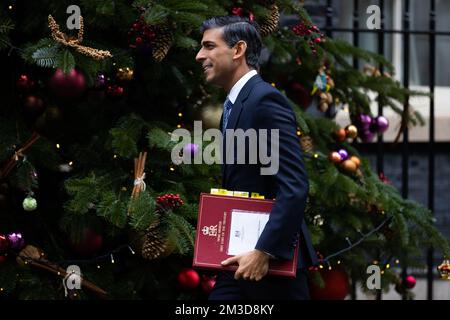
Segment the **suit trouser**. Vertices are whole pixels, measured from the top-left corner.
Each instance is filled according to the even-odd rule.
[[[275,300],[309,300],[309,292],[306,269],[298,269],[296,278],[266,276],[260,281],[234,280],[234,272],[222,272],[218,275],[215,286],[209,296],[209,300],[262,300],[266,299]]]

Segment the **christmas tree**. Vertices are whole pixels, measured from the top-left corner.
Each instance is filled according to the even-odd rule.
[[[260,73],[290,99],[298,120],[298,134],[310,180],[309,199],[305,216],[321,261],[320,270],[344,268],[353,281],[365,280],[367,267],[376,259],[383,271],[382,284],[385,289],[399,278],[390,266],[398,260],[404,265],[414,265],[416,256],[426,247],[432,245],[448,257],[448,241],[435,229],[431,212],[417,203],[402,198],[397,190],[375,172],[357,150],[358,141],[370,142],[390,125],[384,117],[371,115],[369,91],[375,92],[381,105],[402,114],[400,106],[407,95],[418,94],[407,90],[391,77],[394,69],[384,57],[326,37],[310,19],[301,2],[261,0],[245,1],[124,0],[84,1],[63,1],[17,2],[2,5],[0,13],[0,46],[5,74],[11,82],[4,92],[0,116],[0,295],[8,298],[27,299],[95,298],[160,299],[204,299],[214,283],[213,273],[189,269],[192,259],[199,194],[220,186],[220,165],[174,163],[172,152],[177,140],[172,133],[177,128],[193,129],[194,120],[202,120],[203,129],[217,128],[222,111],[223,92],[205,84],[200,65],[194,60],[201,37],[199,27],[206,18],[217,15],[241,15],[258,22],[265,45]],[[72,290],[61,284],[70,274],[66,268],[75,265],[81,268],[84,290]],[[209,145],[189,143],[174,158],[193,157]],[[347,109],[352,125],[342,129],[332,120],[337,109]],[[362,72],[346,62],[352,57],[365,61],[370,67]],[[281,25],[279,21],[282,14],[299,17],[294,25]],[[420,115],[403,116],[404,125],[420,123]],[[320,116],[312,115],[310,109],[316,109]],[[312,278],[320,274],[311,270]]]

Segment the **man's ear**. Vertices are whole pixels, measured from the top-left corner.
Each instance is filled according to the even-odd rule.
[[[245,55],[247,48],[247,44],[245,41],[241,40],[235,44],[235,53],[233,58],[236,59],[240,59],[238,58],[244,57],[245,59]]]

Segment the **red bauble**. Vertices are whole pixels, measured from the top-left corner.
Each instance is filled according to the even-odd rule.
[[[44,104],[43,100],[39,97],[34,95],[29,95],[23,100],[23,105],[25,109],[27,114],[33,116],[37,116],[41,114],[43,112],[44,108]]]
[[[315,272],[319,272],[324,282],[324,287],[322,288],[316,285],[311,281],[310,284],[310,291],[311,299],[316,300],[342,300],[348,295],[349,289],[348,276],[344,269],[340,268],[336,268],[331,270],[326,269],[322,269],[319,271],[312,271]]]
[[[404,283],[404,287],[408,289],[410,289],[414,288],[416,284],[416,280],[414,276],[410,275],[406,277]]]
[[[68,74],[64,74],[61,69],[57,69],[50,81],[49,86],[51,92],[54,97],[58,99],[66,101],[80,98],[84,92],[86,88],[86,83],[84,75],[73,68]]]
[[[18,79],[16,84],[18,89],[23,92],[27,92],[31,90],[34,87],[35,83],[32,79],[31,81],[30,78],[26,75],[20,75]]]
[[[214,287],[216,282],[216,277],[214,276],[212,277],[203,275],[202,277],[201,284],[202,291],[207,294],[209,294]]]
[[[123,87],[116,85],[109,85],[107,89],[107,93],[108,97],[113,98],[119,98],[123,96],[124,91]]]
[[[85,229],[82,239],[78,241],[71,241],[71,246],[75,252],[81,255],[91,255],[97,252],[101,249],[103,241],[103,236],[90,229]]]
[[[179,273],[177,277],[177,279],[180,290],[185,291],[193,290],[199,286],[200,282],[200,277],[198,273],[194,270],[189,268],[183,268]]]
[[[6,252],[9,247],[9,242],[6,236],[4,235],[0,235],[0,254]]]

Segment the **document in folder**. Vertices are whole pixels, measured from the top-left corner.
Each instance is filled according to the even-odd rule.
[[[269,220],[270,214],[274,201],[272,200],[258,199],[209,194],[203,193],[200,197],[199,212],[198,217],[196,238],[194,252],[193,266],[199,268],[224,270],[233,271],[237,270],[237,265],[222,267],[221,262],[229,257],[253,250],[266,224]],[[293,260],[270,259],[269,268],[268,274],[278,276],[295,277],[296,273],[298,256],[298,244],[295,249]]]

